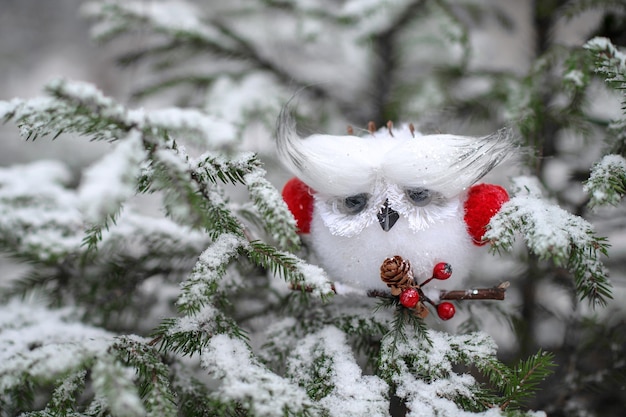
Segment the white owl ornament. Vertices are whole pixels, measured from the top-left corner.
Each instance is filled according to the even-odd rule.
[[[422,282],[432,277],[435,269],[447,264],[454,272],[450,279],[438,281],[431,286],[433,290],[458,285],[470,269],[477,247],[486,243],[482,240],[485,228],[491,218],[509,198],[506,191],[498,185],[475,183],[516,150],[506,130],[484,137],[470,137],[445,134],[421,135],[410,124],[394,128],[391,124],[379,130],[371,129],[362,137],[352,135],[342,136],[315,134],[306,138],[297,137],[294,121],[284,111],[277,128],[277,148],[280,159],[296,178],[289,180],[283,190],[283,198],[296,220],[299,231],[320,265],[334,281],[349,287],[365,290],[388,290],[388,285],[381,280],[381,265],[388,258],[399,257],[409,261],[416,282]]]

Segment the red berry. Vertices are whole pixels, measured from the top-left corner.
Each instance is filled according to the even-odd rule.
[[[414,308],[417,304],[419,302],[420,298],[418,291],[414,288],[406,288],[401,294],[399,298],[400,303],[405,307],[410,308]]]
[[[437,306],[437,312],[439,317],[443,320],[448,320],[452,318],[455,314],[455,308],[453,304],[448,302],[443,302],[438,305]]]
[[[444,262],[440,262],[435,265],[433,269],[433,278],[440,280],[445,280],[449,278],[451,276],[452,272],[452,268],[450,264]]]

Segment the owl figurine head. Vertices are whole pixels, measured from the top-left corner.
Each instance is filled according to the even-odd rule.
[[[485,243],[482,239],[486,226],[491,218],[508,198],[506,191],[497,185],[475,183],[513,153],[515,148],[506,130],[484,137],[473,137],[445,134],[423,135],[415,131],[412,125],[388,126],[378,130],[372,129],[361,136],[350,135],[340,136],[316,134],[301,139],[296,132],[295,123],[287,111],[283,111],[277,127],[277,151],[280,159],[295,177],[286,184],[283,190],[283,197],[294,216],[303,239],[311,248],[318,263],[334,281],[365,290],[386,289],[380,277],[380,267],[386,258],[398,255],[410,262],[415,278],[420,281],[431,276],[434,265],[444,261],[452,266],[454,274],[444,285],[455,286],[467,273],[475,256],[474,248]]]

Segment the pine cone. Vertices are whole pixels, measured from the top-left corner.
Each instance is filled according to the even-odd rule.
[[[413,272],[412,274],[410,262],[405,260],[400,256],[397,255],[392,258],[388,258],[384,260],[380,268],[380,272],[381,280],[386,283],[391,290],[391,294],[395,296],[399,295],[402,291],[404,289],[414,285]]]

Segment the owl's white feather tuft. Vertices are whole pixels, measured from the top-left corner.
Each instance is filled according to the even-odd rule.
[[[405,187],[427,187],[448,198],[458,195],[479,180],[496,166],[513,154],[516,148],[511,138],[510,130],[504,129],[486,137],[473,137],[444,134],[430,135],[416,134],[407,124],[393,129],[384,128],[362,137],[349,135],[341,136],[315,134],[303,139],[297,136],[294,122],[287,110],[283,110],[277,126],[277,148],[280,159],[292,173],[315,190],[324,194],[342,196],[370,191],[380,179]]]

